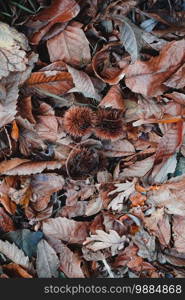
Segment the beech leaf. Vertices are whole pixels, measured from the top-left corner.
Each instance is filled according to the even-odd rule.
[[[131,56],[132,63],[134,63],[139,57],[140,51],[142,47],[142,30],[141,30],[135,25],[126,17],[124,16],[120,17],[118,16],[113,17],[124,23],[125,24],[121,25],[120,32],[120,39],[123,43],[123,45],[125,49]]]
[[[75,86],[76,87],[67,92],[78,92],[82,93],[85,97],[93,98],[97,100],[100,100],[100,97],[96,91],[94,86],[90,78],[85,72],[81,71],[78,70],[68,65],[67,64],[67,68],[73,79],[73,81]]]
[[[38,243],[37,252],[36,267],[37,273],[39,278],[47,278],[58,277],[59,260],[54,250],[48,243],[48,242],[43,239]]]
[[[26,269],[28,270],[32,270],[32,266],[30,262],[29,263],[29,258],[25,255],[23,251],[17,247],[14,243],[12,244],[7,241],[3,242],[5,241],[0,240],[0,252],[7,256],[7,257],[15,263],[20,265]]]
[[[48,219],[45,221],[43,221],[43,226],[42,224],[44,234],[49,236],[54,237],[63,241],[65,241],[69,243],[75,243],[80,244],[84,241],[88,234],[87,231],[88,227],[88,223],[86,222],[79,222],[65,218],[66,217],[58,217],[54,219]]]

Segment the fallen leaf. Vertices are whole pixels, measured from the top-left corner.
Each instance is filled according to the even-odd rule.
[[[135,245],[131,244],[123,250],[116,258],[113,264],[113,267],[118,267],[123,266],[123,267],[127,266],[130,269],[135,272],[138,272],[156,270],[155,266],[154,268],[150,263],[144,261],[143,258],[137,255],[138,249],[139,248]]]
[[[32,207],[37,211],[41,211],[47,208],[51,195],[55,192],[62,190],[63,187],[65,182],[63,176],[58,176],[54,174],[48,174],[44,173],[46,174],[37,174],[32,176],[31,183],[32,197],[31,201],[33,202]]]
[[[0,207],[0,231],[6,232],[13,231],[15,230],[15,226],[13,222],[13,221],[9,215],[8,217],[8,215],[2,207]]]
[[[179,89],[184,88],[185,84],[185,64],[183,64],[168,80],[164,82],[165,85],[169,87],[176,88],[174,89]]]
[[[110,57],[111,52],[113,52],[114,47],[118,46],[119,48],[120,44],[121,43],[115,42],[117,43],[111,43],[105,46],[93,56],[92,62],[92,66],[96,76],[106,83],[108,83],[112,85],[118,84],[120,80],[124,78],[125,74],[125,69],[128,65],[130,62],[130,57],[126,57],[122,60],[120,59],[116,66],[111,64],[111,55]],[[119,63],[122,62],[122,66],[120,68]]]
[[[44,170],[52,170],[61,168],[63,164],[62,162],[54,161],[50,161],[44,162],[46,161],[38,162],[33,162],[29,160],[25,159],[14,158],[9,161],[5,161],[1,163],[0,164],[0,172],[1,174],[12,175],[27,175],[40,173]]]
[[[154,155],[151,156],[145,159],[144,160],[138,161],[132,165],[128,168],[124,168],[124,169],[120,174],[120,178],[125,179],[123,178],[130,177],[142,177],[149,172],[152,168],[154,163],[155,157]]]
[[[10,275],[11,273],[11,277],[29,278],[33,278],[33,276],[31,275],[25,270],[20,266],[18,264],[12,263],[10,263],[2,266],[4,271]]]
[[[141,30],[126,17],[124,16],[120,16],[122,17],[115,15],[117,16],[113,16],[114,19],[122,22],[122,24],[120,27],[120,39],[125,49],[131,56],[132,63],[134,63],[139,57],[140,51],[142,47],[142,30]]]
[[[122,211],[124,203],[135,190],[136,179],[134,178],[132,182],[126,181],[125,183],[115,184],[116,189],[112,190],[114,191],[109,192],[109,195],[112,195],[116,193],[120,193],[109,203],[108,208],[108,209],[112,209],[114,211]]]
[[[15,231],[6,232],[8,233],[4,234],[4,238],[11,243],[15,243],[15,245],[23,250],[26,256],[31,257],[36,255],[36,252],[37,246],[39,242],[43,237],[43,233],[41,231],[33,232],[31,230],[27,229],[19,229]]]
[[[159,55],[150,59],[150,60],[145,62],[140,60],[137,61],[133,64],[129,65],[126,71],[126,78],[125,80],[126,86],[136,93],[140,93],[146,96],[151,96],[149,97],[161,95],[166,89],[164,85],[165,81],[171,77],[178,69],[183,62],[184,58],[185,40],[181,40],[179,41],[174,41],[170,43],[163,47]]]
[[[136,233],[134,237],[133,238],[133,242],[137,245],[139,249],[137,253],[140,257],[145,258],[146,258],[150,261],[154,261],[156,258],[156,247],[155,238],[153,235],[149,235],[147,231],[143,229],[141,230],[140,228],[140,231]]]
[[[100,106],[107,107],[111,107],[116,109],[120,109],[124,110],[125,108],[123,94],[119,85],[116,85],[112,86],[106,95],[101,101],[99,105]]]
[[[30,262],[29,263],[29,258],[26,256],[25,256],[24,252],[20,249],[14,244],[9,243],[8,241],[4,241],[0,240],[0,252],[7,256],[7,257],[15,263],[18,264],[24,268],[28,270],[31,270],[32,268],[32,266]]]
[[[66,245],[61,242],[62,241],[54,238],[48,237],[47,238],[47,239],[49,243],[53,248],[59,256],[60,260],[60,265],[59,269],[69,278],[83,278],[85,277],[81,268],[81,266],[82,258],[76,253],[75,253],[69,249]]]
[[[58,277],[59,260],[53,248],[43,239],[38,243],[37,249],[37,253],[36,266],[37,274],[39,278],[49,278]]]
[[[86,37],[83,30],[80,28],[82,24],[75,22],[74,22],[69,25],[60,33],[47,41],[47,46],[50,58],[51,63],[52,62],[60,60],[64,61],[64,62],[73,66],[85,65],[90,62],[91,56],[90,51],[89,42]]]
[[[158,186],[157,189],[149,191],[147,196],[147,200],[146,203],[150,204],[155,207],[165,207],[168,214],[171,214],[183,216],[185,215],[185,203],[183,195],[184,193],[184,181],[185,183],[184,175],[180,176],[178,176],[171,179],[161,185]]]
[[[64,217],[58,217],[54,219],[52,219],[52,218],[45,221],[43,221],[42,227],[44,234],[69,243],[70,244],[82,244],[88,235],[88,226],[89,226],[87,222],[80,222],[68,219]]]
[[[90,78],[85,72],[81,71],[78,70],[68,65],[67,68],[73,79],[73,80],[75,87],[76,88],[73,88],[69,91],[67,92],[78,92],[82,93],[85,97],[92,98],[97,99],[95,100],[100,100],[100,96],[96,91],[94,86]]]
[[[111,251],[113,256],[117,254],[118,250],[120,250],[124,248],[125,243],[128,239],[124,234],[121,238],[116,231],[112,230],[109,231],[109,233],[107,233],[102,230],[96,230],[96,234],[86,238],[86,239],[83,244],[84,245],[85,245],[87,249],[89,249],[93,251],[96,251],[108,248],[111,248]]]
[[[99,197],[95,197],[97,198],[92,199],[89,201],[85,211],[85,215],[87,216],[91,216],[96,214],[101,210],[103,206],[102,199]]]
[[[7,77],[10,73],[11,72],[21,72],[26,70],[26,65],[28,61],[25,50],[29,50],[29,48],[27,40],[25,36],[17,31],[17,30],[2,22],[0,24],[0,56],[1,60],[0,75],[0,79],[4,78],[2,77]]]
[[[173,227],[172,225],[173,234],[172,234],[174,242],[174,246],[175,250],[181,253],[185,253],[184,233],[185,217],[183,216],[173,215]]]
[[[72,0],[54,0],[51,4],[51,5],[47,7],[38,14],[34,16],[28,21],[26,25],[30,28],[32,29],[32,35],[30,39],[31,43],[34,44],[38,44],[45,34],[49,31],[51,27],[57,23],[64,22],[66,22],[72,19],[77,16],[80,10],[80,8],[76,1]]]
[[[33,89],[40,92],[42,95],[43,91],[48,92],[49,92],[55,95],[63,95],[73,87],[72,79],[71,74],[65,71],[55,70],[50,70],[42,71],[42,69],[37,72],[33,72],[29,78],[26,82],[26,83],[30,89]],[[66,103],[67,105],[67,100]]]
[[[147,217],[144,218],[144,223],[146,227],[151,234],[156,236],[159,240],[161,245],[165,246],[163,247],[168,247],[171,237],[171,231],[170,220],[169,215],[166,214],[164,210],[164,207],[160,208],[159,208],[154,211],[151,216]]]

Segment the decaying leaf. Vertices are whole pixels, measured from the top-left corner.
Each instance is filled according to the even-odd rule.
[[[0,231],[7,232],[15,230],[15,226],[12,220],[1,206],[0,208]]]
[[[4,236],[8,242],[9,241],[11,243],[15,243],[16,246],[22,249],[27,256],[31,258],[34,254],[34,257],[36,254],[37,246],[39,242],[42,238],[43,237],[43,233],[41,231],[33,232],[27,229],[21,229],[19,230],[7,232]]]
[[[37,252],[36,267],[37,273],[39,278],[47,278],[58,277],[59,260],[53,248],[43,239],[39,242],[39,243],[37,247]]]
[[[145,217],[144,219],[144,223],[149,232],[157,237],[162,245],[166,248],[169,244],[171,236],[171,232],[170,221],[169,215],[166,214],[164,210],[164,208],[159,208],[155,210],[150,217]]]
[[[88,235],[88,223],[86,222],[79,222],[65,218],[66,217],[60,217],[53,219],[51,218],[43,222],[42,226],[44,234],[69,243],[69,244],[73,243],[82,244]]]
[[[61,60],[68,64],[75,66],[86,64],[89,62],[91,57],[90,52],[89,43],[82,29],[80,28],[82,24],[75,22],[66,27],[60,34],[48,40],[47,44],[48,50],[50,57],[51,62],[58,61],[56,60]]]
[[[12,277],[25,278],[33,278],[33,276],[31,275],[24,269],[19,265],[15,263],[8,263],[10,264],[3,265],[3,269],[6,273],[11,274]]]
[[[85,242],[83,244],[89,249],[93,251],[96,251],[108,248],[111,248],[111,251],[113,256],[117,254],[117,251],[123,249],[125,244],[128,240],[124,234],[121,238],[119,235],[116,231],[112,230],[109,231],[109,233],[107,233],[102,230],[96,230],[96,234],[86,238]]]
[[[166,89],[164,84],[166,80],[170,78],[179,68],[182,64],[184,60],[185,46],[185,40],[181,40],[179,41],[175,41],[171,42],[163,47],[161,51],[159,56],[153,57],[149,60],[145,62],[140,60],[136,61],[133,65],[128,66],[126,73],[126,81],[125,79],[126,84],[133,92],[140,93],[146,96],[151,96],[149,97],[161,95]]]
[[[110,192],[109,195],[112,195],[116,193],[120,193],[109,203],[108,208],[117,211],[121,211],[123,208],[124,201],[128,200],[129,196],[135,191],[135,184],[137,180],[134,177],[133,181],[130,182],[128,181],[124,183],[116,184],[115,183],[116,189]]]
[[[81,71],[78,70],[68,65],[67,68],[73,79],[73,80],[75,87],[76,88],[71,89],[70,92],[74,91],[82,93],[86,97],[93,98],[97,100],[100,100],[100,97],[96,91],[94,86],[90,78],[85,72]]]
[[[11,72],[18,72],[25,71],[26,69],[26,64],[28,63],[28,59],[27,59],[25,50],[29,50],[28,42],[25,36],[17,31],[6,24],[1,22],[0,25],[0,54],[1,60],[0,75],[0,79],[4,78],[2,77],[7,77],[10,73]]]
[[[120,32],[120,39],[123,43],[123,45],[126,51],[131,55],[132,63],[134,63],[139,57],[140,52],[142,45],[142,31],[136,26],[127,18],[123,16],[122,17],[116,16],[114,16],[115,19],[120,21],[124,24],[121,25]]]
[[[156,258],[156,249],[155,238],[153,235],[149,235],[149,233],[145,230],[143,229],[138,232],[137,232],[133,238],[133,242],[137,245],[139,249],[137,253],[140,256],[144,258],[146,258],[150,261],[154,261]]]
[[[132,1],[126,0],[44,0],[15,2],[16,1],[0,1],[0,14],[5,23],[0,22],[0,221],[0,278],[100,278],[104,277],[119,278],[178,278],[184,276],[185,256],[184,230],[185,222],[185,48],[184,30],[185,17],[183,1],[141,0]]]
[[[181,253],[185,253],[184,238],[184,231],[185,217],[183,216],[174,215],[173,218],[173,231],[174,247],[176,250],[177,251]]]
[[[2,241],[1,239],[0,244],[0,252],[7,256],[7,257],[15,263],[20,265],[24,268],[28,270],[32,270],[32,266],[30,262],[29,263],[29,258],[26,256],[25,256],[24,252],[20,249],[14,244],[12,244],[7,241]]]
[[[34,16],[28,21],[27,26],[31,27],[33,34],[32,32],[31,40],[32,44],[37,44],[42,38],[50,29],[51,27],[57,23],[62,22],[66,22],[70,20],[76,16],[79,12],[80,8],[76,1],[74,0],[62,0],[64,1],[58,0],[54,0],[49,7],[47,7],[38,14],[38,15]]]

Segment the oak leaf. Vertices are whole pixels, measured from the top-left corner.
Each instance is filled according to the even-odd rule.
[[[106,231],[100,230],[96,230],[96,234],[92,235],[91,236],[86,238],[85,242],[83,243],[86,247],[86,248],[96,252],[96,251],[108,248],[111,248],[111,251],[113,256],[117,254],[118,250],[119,250],[123,249],[126,241],[128,241],[128,239],[124,234],[121,238],[119,235],[116,231],[112,230],[109,231],[109,233],[104,232]]]

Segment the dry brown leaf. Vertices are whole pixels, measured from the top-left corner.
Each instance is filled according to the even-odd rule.
[[[132,143],[125,139],[120,140],[114,141],[114,143],[108,143],[104,145],[104,155],[108,157],[119,157],[131,155],[135,153],[135,148],[132,144]]]
[[[57,23],[64,22],[66,22],[74,18],[79,13],[80,9],[79,5],[77,4],[75,0],[54,0],[49,7],[47,7],[38,14],[29,19],[27,26],[32,29],[33,35],[32,33],[31,42],[33,44],[38,44],[45,34],[49,31],[51,27]]]
[[[58,217],[54,219],[52,219],[52,218],[45,221],[43,221],[42,227],[44,234],[69,243],[69,244],[73,243],[78,244],[82,244],[88,235],[88,228],[89,224],[86,222],[79,222],[65,218],[66,217]]]
[[[149,234],[146,230],[142,229],[140,229],[140,231],[136,233],[132,240],[137,245],[139,249],[137,253],[140,257],[145,258],[146,258],[150,261],[154,261],[156,258],[156,247],[155,238],[153,235],[149,235]]]
[[[99,105],[99,106],[108,107],[112,107],[112,108],[124,110],[125,108],[123,94],[121,89],[119,85],[119,84],[112,86],[106,95],[101,101]]]
[[[176,89],[180,89],[185,87],[185,64],[183,64],[168,80],[164,82],[165,85],[169,87],[175,88]]]
[[[109,202],[108,209],[112,209],[114,211],[122,211],[123,209],[124,203],[129,197],[134,191],[135,193],[135,185],[137,181],[137,180],[135,177],[132,182],[126,181],[125,183],[121,183],[115,184],[116,189],[112,190],[114,191],[109,192],[109,195],[114,195],[115,193],[119,193],[118,194],[110,203]]]
[[[183,174],[182,176],[178,176],[173,178],[169,180],[165,183],[161,185],[158,186],[157,189],[152,190],[147,193],[147,201],[146,203],[155,207],[165,207],[168,214],[172,214],[176,215],[183,216],[185,215],[185,201],[184,197],[185,187],[184,189],[185,181],[185,177]]]
[[[12,220],[1,206],[0,209],[0,230],[4,232],[14,231],[15,230],[15,226]],[[1,203],[1,199],[0,201]]]
[[[11,263],[7,264],[2,266],[2,267],[4,271],[10,275],[11,273],[11,277],[29,278],[33,278],[33,276],[31,275],[24,269],[19,265],[14,263]]]
[[[101,211],[102,207],[103,207],[103,203],[101,198],[99,197],[94,197],[96,198],[92,199],[89,201],[85,211],[85,215],[87,216],[91,216],[96,214]]]
[[[108,83],[112,85],[118,84],[120,80],[124,78],[125,74],[125,69],[128,65],[130,62],[130,57],[128,57],[124,58],[121,62],[121,66],[120,68],[118,63],[116,67],[115,64],[112,67],[111,61],[110,54],[113,47],[120,45],[120,43],[115,42],[117,43],[111,43],[107,45],[104,46],[100,51],[96,52],[92,60],[92,66],[96,76],[106,83]]]
[[[75,88],[73,88],[69,91],[67,92],[78,92],[82,93],[85,97],[88,97],[93,98],[97,100],[100,100],[100,95],[97,93],[93,84],[90,77],[84,72],[82,71],[80,71],[68,65],[67,68],[73,79],[73,83],[74,81]]]
[[[0,73],[0,79],[2,79],[2,77],[7,77],[10,73],[11,72],[21,72],[26,70],[26,65],[28,61],[25,50],[29,50],[29,48],[28,43],[26,38],[23,34],[18,32],[15,28],[10,27],[9,25],[2,22],[0,22],[0,56],[1,60]]]
[[[25,65],[24,71],[20,72],[10,72],[9,76],[1,80],[1,85],[4,91],[3,95],[1,92],[0,101],[1,99],[0,106],[0,116],[1,114],[0,123],[0,127],[1,127],[11,122],[14,118],[16,114],[17,110],[17,99],[19,95],[19,86],[25,82],[23,81],[26,81],[30,74],[34,64],[37,60],[38,56],[32,52],[31,52],[27,59],[27,63]]]
[[[71,77],[70,73],[66,72],[67,71],[54,70],[42,71],[42,68],[41,70],[37,72],[33,72],[29,78],[26,82],[28,86],[29,87],[35,89],[41,93],[42,93],[42,89],[43,90],[52,94],[57,95],[62,95],[64,94],[73,87],[72,77]]]
[[[69,218],[69,219],[80,216],[84,216],[85,214],[86,208],[88,204],[87,201],[79,201],[75,204],[77,205],[70,206],[64,205],[66,206],[62,207],[58,214],[58,216],[63,217]]]
[[[58,61],[56,60],[61,60],[68,64],[72,65],[73,66],[85,65],[90,62],[91,56],[90,51],[89,42],[86,37],[84,31],[80,28],[83,24],[76,22],[74,22],[69,25],[60,33],[47,41],[47,46],[51,62]]]
[[[8,161],[3,161],[5,162],[0,163],[0,172],[1,174],[10,175],[14,175],[12,176],[19,175],[28,175],[40,173],[44,170],[52,170],[59,169],[65,164],[61,161],[49,161],[33,162],[29,160],[16,158]]]
[[[59,253],[60,261],[60,270],[69,278],[84,278],[84,276],[83,272],[81,268],[82,258],[77,254],[79,253],[75,253],[69,249],[66,245],[59,240],[52,237],[47,236],[47,240],[48,242],[56,252],[58,255]]]
[[[59,190],[62,190],[63,186],[65,182],[63,176],[58,176],[55,174],[48,174],[44,173],[46,174],[37,174],[32,176],[31,181],[32,198],[33,206],[34,210],[39,211],[46,209],[50,200],[51,195]]]
[[[175,215],[173,217],[173,227],[172,225],[173,234],[174,246],[175,250],[181,253],[185,253],[185,237],[184,233],[185,227],[185,216],[181,216]]]
[[[137,255],[138,248],[135,244],[134,246],[132,243],[122,251],[116,258],[113,264],[113,267],[118,267],[123,266],[123,267],[127,266],[130,269],[135,272],[140,272],[145,271],[156,270],[155,266],[154,268],[150,263],[144,261],[143,258]]]
[[[155,157],[154,155],[151,156],[145,159],[144,160],[138,161],[129,167],[124,169],[120,174],[120,178],[133,177],[142,177],[148,173],[152,168],[154,163]]]
[[[32,112],[32,100],[31,96],[27,96],[29,97],[24,97],[19,103],[19,110],[20,114],[23,119],[27,119],[31,124],[35,124],[36,122]]]
[[[166,214],[164,210],[164,207],[160,208],[159,208],[152,212],[151,216],[149,217],[145,217],[144,219],[144,223],[149,232],[157,237],[158,237],[159,240],[161,245],[165,246],[163,247],[168,247],[171,237],[171,231],[170,220],[169,215]]]
[[[166,97],[173,100],[182,105],[185,105],[185,95],[183,93],[177,92],[171,92],[173,93],[169,93],[165,94],[165,98]]]
[[[35,128],[37,132],[37,133],[42,140],[46,140],[52,142],[52,143],[56,142],[58,135],[58,129],[59,125],[55,116],[38,116],[37,119],[37,125],[36,123]]]
[[[146,197],[146,196],[141,193],[137,192],[136,192],[132,194],[129,199],[131,202],[131,206],[133,207],[142,206],[144,205],[147,198]]]
[[[136,93],[140,93],[146,96],[151,96],[149,97],[161,95],[167,89],[164,85],[165,81],[171,77],[179,68],[184,60],[185,54],[185,40],[181,40],[179,41],[175,41],[171,42],[165,46],[163,48],[158,56],[152,58],[148,61],[144,62],[144,61],[139,60],[129,66],[126,71],[126,76],[125,83],[132,91]]]

